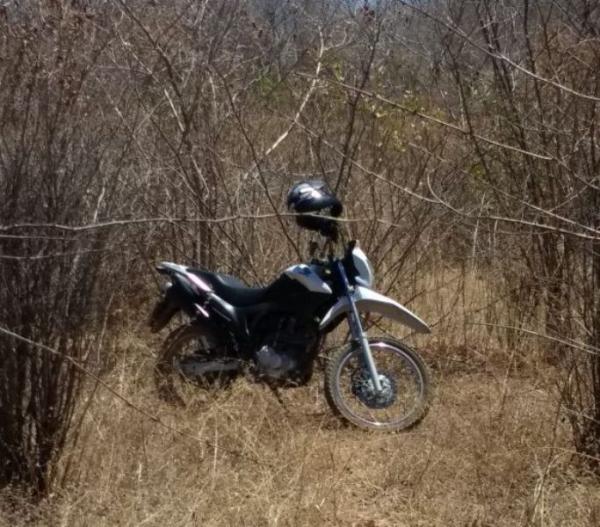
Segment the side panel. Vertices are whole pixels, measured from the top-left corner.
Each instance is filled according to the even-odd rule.
[[[298,282],[311,292],[327,294],[331,294],[332,291],[329,285],[321,279],[311,266],[304,264],[299,264],[288,268],[284,271],[284,275],[293,280]]]
[[[401,323],[420,333],[430,333],[430,329],[427,324],[405,307],[391,299],[372,290],[358,285],[353,292],[353,298],[359,311],[364,312],[376,313]],[[328,311],[322,320],[319,327],[322,332],[341,315],[347,313],[350,309],[350,305],[348,299],[343,297]]]

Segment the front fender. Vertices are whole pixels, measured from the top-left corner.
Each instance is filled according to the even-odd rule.
[[[377,313],[385,317],[399,322],[420,333],[430,333],[431,331],[427,324],[405,307],[390,298],[365,287],[360,286],[356,286],[352,293],[352,297],[357,307],[359,312]],[[340,316],[350,311],[350,305],[349,301],[346,297],[342,297],[330,308],[321,321],[319,328],[322,331],[326,331],[329,326],[339,319]]]

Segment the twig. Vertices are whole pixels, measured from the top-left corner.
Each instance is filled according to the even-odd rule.
[[[593,346],[586,345],[556,337],[532,330],[514,326],[498,324],[478,322],[469,322],[468,325],[477,325],[512,330],[559,343],[564,345],[584,352],[587,354],[596,356],[600,356],[600,349]]]
[[[600,98],[592,95],[580,92],[551,79],[546,78],[518,64],[505,55],[492,52],[474,41],[457,26],[445,22],[425,10],[418,7],[412,2],[408,2],[404,0],[400,0],[401,4],[421,14],[434,22],[443,26],[483,53],[495,59],[503,61],[525,74],[539,81],[553,86],[565,92],[577,97],[594,102],[600,102]]]
[[[184,431],[174,427],[163,421],[157,416],[142,408],[111,387],[97,375],[92,372],[72,357],[43,344],[34,341],[28,338],[0,326],[0,333],[8,336],[16,340],[23,342],[48,353],[61,357],[74,366],[78,371],[94,380],[99,385],[108,391],[114,397],[125,405],[139,414],[169,431],[181,437],[190,439],[197,443],[201,443],[199,438]],[[242,456],[241,452],[230,450],[229,453],[236,456]],[[205,444],[216,449],[208,440],[204,440]]]
[[[374,92],[358,88],[343,82],[331,79],[323,78],[325,82],[358,92],[366,96],[403,111],[407,113],[450,129],[466,136],[473,137],[493,146],[516,152],[538,159],[549,161],[555,160],[552,156],[529,151],[480,135],[444,120],[408,107],[380,95]],[[315,78],[310,75],[302,73],[296,73],[296,75],[307,78]]]

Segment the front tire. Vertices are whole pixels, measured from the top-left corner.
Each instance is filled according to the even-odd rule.
[[[360,428],[385,431],[396,431],[408,429],[421,421],[428,411],[431,390],[429,376],[425,364],[416,352],[396,339],[370,338],[369,343],[383,389],[380,395],[373,390],[372,382],[364,364],[362,350],[357,342],[338,349],[330,358],[325,373],[325,392],[328,403],[335,413]]]

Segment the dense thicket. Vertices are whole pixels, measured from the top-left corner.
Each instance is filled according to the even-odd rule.
[[[43,494],[52,480],[54,464],[67,435],[82,376],[74,364],[94,369],[106,358],[100,352],[114,306],[128,307],[151,286],[150,265],[154,258],[174,259],[238,274],[252,282],[265,281],[306,244],[283,213],[283,197],[291,182],[310,175],[326,178],[346,202],[346,232],[360,237],[380,271],[381,286],[417,296],[421,289],[415,277],[437,261],[463,268],[467,263],[501,278],[487,317],[504,344],[517,346],[525,330],[542,336],[550,357],[567,372],[562,393],[575,433],[577,447],[592,457],[600,456],[600,262],[598,252],[600,233],[596,114],[600,95],[600,11],[594,2],[583,0],[398,2],[236,1],[128,1],[100,2],[41,0],[0,8],[0,327],[22,336],[0,334],[0,484],[22,482]]]

